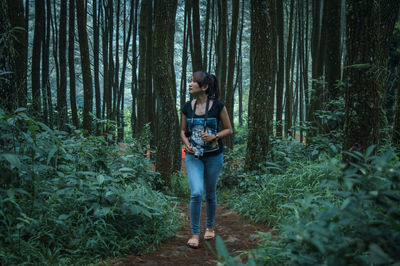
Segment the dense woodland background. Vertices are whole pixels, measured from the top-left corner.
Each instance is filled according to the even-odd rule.
[[[364,262],[387,263],[399,260],[399,186],[400,112],[399,53],[400,42],[399,1],[323,0],[184,0],[91,0],[87,1],[45,0],[0,0],[0,113],[1,117],[0,192],[1,247],[0,258],[6,264],[19,261],[68,263],[77,258],[86,261],[143,250],[152,242],[164,240],[174,229],[171,222],[178,219],[170,209],[171,196],[187,196],[187,187],[181,173],[181,142],[179,136],[180,107],[189,99],[187,88],[192,72],[199,70],[215,73],[219,81],[222,97],[234,126],[234,135],[226,140],[226,163],[220,184],[225,199],[247,218],[279,226],[282,236],[278,244],[261,244],[257,253],[260,261],[280,263],[286,261],[301,263],[333,262],[354,263]],[[131,232],[125,231],[128,224],[143,224]],[[305,209],[309,209],[302,222],[295,219]],[[306,219],[318,223],[311,229],[306,226]],[[232,192],[248,195],[239,200],[234,198]],[[228,254],[223,254],[220,261],[232,262]],[[149,165],[154,163],[156,172],[149,171]],[[297,211],[288,212],[287,204]]]

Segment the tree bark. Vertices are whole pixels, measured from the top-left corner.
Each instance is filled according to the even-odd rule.
[[[138,10],[139,0],[135,0],[135,11],[134,20],[133,33],[132,52],[132,83],[131,88],[132,102],[131,123],[132,134],[132,138],[135,137],[136,133],[136,110],[137,90],[138,90],[137,83],[137,73],[136,75],[137,65],[136,39],[137,33],[137,25]]]
[[[327,88],[329,95],[329,100],[334,100],[339,97],[339,93],[338,82],[341,76],[341,61],[340,40],[341,6],[341,0],[336,0],[332,1],[326,1],[327,9],[327,26],[326,24],[328,34],[327,35],[327,46],[326,69],[326,76]]]
[[[77,128],[79,128],[79,123],[77,110],[76,99],[76,93],[75,62],[75,8],[74,1],[69,1],[69,27],[68,32],[69,30],[68,39],[69,43],[68,48],[68,57],[69,67],[70,81],[69,79],[70,85],[70,102],[72,118],[73,125]],[[97,9],[94,6],[93,9]]]
[[[67,30],[67,0],[61,0],[60,5],[59,35],[59,47],[58,45],[59,51],[58,51],[60,70],[60,86],[57,95],[57,100],[58,122],[58,126],[60,130],[66,130],[66,124],[68,120],[67,113],[67,62],[66,58]]]
[[[216,43],[216,55],[217,59],[216,66],[216,75],[219,82],[220,88],[220,97],[221,101],[225,101],[226,84],[227,56],[227,2],[224,0],[217,0],[218,8],[218,33]]]
[[[393,131],[392,140],[394,145],[396,146],[397,150],[400,150],[400,79],[398,79],[397,90],[397,95],[395,109],[395,116],[394,120]],[[400,67],[398,70],[399,76],[400,74]]]
[[[346,33],[347,47],[347,65],[345,71],[345,81],[347,85],[345,97],[345,121],[343,151],[356,151],[364,152],[371,144],[377,144],[379,131],[378,125],[379,95],[376,73],[374,68],[379,56],[376,51],[379,51],[379,38],[377,33],[379,28],[379,7],[372,1],[349,0],[347,3],[347,29]],[[343,153],[343,160],[348,162],[351,158]]]
[[[236,43],[238,27],[239,7],[239,0],[232,0],[232,25],[230,39],[229,50],[228,73],[227,79],[226,102],[226,107],[228,111],[228,114],[232,122],[232,127],[234,130],[234,99],[235,89],[233,85],[234,75],[235,70],[236,48]],[[228,136],[225,141],[225,145],[232,149],[234,145],[234,134]]]
[[[35,20],[34,35],[32,53],[32,70],[31,75],[32,97],[32,104],[34,116],[38,118],[40,117],[41,109],[40,74],[40,67],[41,45],[43,37],[43,21],[39,18],[43,17],[44,7],[44,0],[35,0],[35,15],[36,19]]]
[[[201,44],[200,31],[200,23],[199,4],[199,0],[191,0],[192,6],[192,25],[193,47],[194,53],[192,56],[193,72],[203,69],[202,60]]]
[[[101,118],[101,102],[100,89],[99,68],[99,55],[100,51],[99,44],[99,26],[100,18],[99,20],[100,12],[97,11],[102,5],[97,3],[97,0],[93,0],[92,4],[93,10],[93,48],[94,80],[95,97],[96,115],[96,135],[101,135],[101,126],[99,125],[99,121]]]
[[[169,40],[174,37],[175,17],[177,6],[177,0],[155,0],[154,34],[154,87],[157,92],[160,106],[159,119],[159,135],[157,139],[156,169],[160,174],[166,185],[170,188],[170,177],[173,171],[174,157],[170,155],[171,151],[176,151],[176,138],[170,136],[177,136],[178,119],[175,102],[172,91],[176,87],[170,85],[175,84],[173,72],[174,72],[173,63],[173,50],[174,52],[173,42],[169,41],[165,42],[165,39]]]
[[[285,113],[285,136],[288,136],[292,126],[292,104],[293,92],[292,94],[293,89],[291,85],[290,78],[290,74],[292,55],[293,24],[294,18],[294,0],[290,0],[290,12],[288,20],[289,20],[288,33],[286,60],[285,71],[286,69],[285,78],[286,85],[285,96],[286,100]]]
[[[276,98],[277,99],[276,106],[276,136],[281,138],[282,134],[282,129],[283,101],[284,79],[284,70],[285,72],[284,63],[284,58],[285,54],[284,49],[284,20],[283,5],[283,1],[276,1],[277,26],[278,48],[278,62],[277,85],[276,89],[277,93]]]
[[[189,10],[190,10],[189,6],[189,2],[190,1],[186,0],[185,3],[184,27],[183,38],[182,60],[182,71],[181,75],[180,94],[180,106],[182,109],[186,101],[186,94],[187,82],[186,78],[187,68],[187,61],[188,57],[187,53],[188,45],[188,28],[187,30],[188,24]]]
[[[26,44],[25,21],[23,1],[21,0],[7,0],[8,12],[10,25],[13,32],[14,37],[11,42],[14,48],[15,52],[12,65],[13,79],[12,77],[13,87],[11,85],[12,99],[8,104],[13,105],[11,109],[13,110],[17,107],[26,107],[27,99],[26,83],[27,71]]]
[[[90,114],[92,111],[93,100],[92,79],[91,71],[90,66],[90,61],[88,41],[86,29],[86,14],[83,1],[77,0],[76,1],[77,17],[77,21],[79,41],[80,52],[82,72],[84,95],[83,120],[83,129],[87,130],[88,133],[91,133],[92,129],[92,120]]]
[[[124,113],[123,106],[124,97],[125,83],[125,75],[128,57],[128,54],[130,42],[133,23],[134,15],[134,6],[131,2],[131,6],[129,18],[129,22],[128,33],[126,41],[124,44],[123,59],[122,71],[121,76],[120,87],[119,85],[120,90],[118,100],[117,106],[118,114],[118,119],[120,119],[118,125],[118,141],[122,141],[124,136],[123,135],[123,128],[124,124],[123,113]],[[121,123],[122,120],[122,125]]]
[[[206,71],[208,66],[207,63],[207,53],[208,45],[209,27],[210,13],[210,9],[211,1],[207,1],[206,10],[205,27],[204,32],[204,36],[203,55],[203,70]]]
[[[268,2],[264,0],[251,0],[251,52],[250,63],[251,67],[250,96],[252,100],[249,115],[249,130],[245,163],[245,169],[250,170],[254,170],[259,169],[260,164],[266,161],[269,142],[269,125],[271,121],[268,120],[269,114],[266,112],[268,103],[272,100],[270,99],[273,82],[272,58],[271,53],[273,53],[272,48],[271,32],[270,6]]]

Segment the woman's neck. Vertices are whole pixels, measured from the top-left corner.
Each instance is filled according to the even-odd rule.
[[[207,97],[206,93],[201,93],[203,94],[200,94],[196,96],[196,100],[197,104],[202,104],[206,102],[207,101]]]

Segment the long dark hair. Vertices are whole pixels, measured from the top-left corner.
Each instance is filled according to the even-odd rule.
[[[218,81],[215,75],[211,74],[209,74],[206,72],[201,70],[199,71],[194,72],[192,77],[194,81],[198,83],[200,87],[202,87],[208,85],[208,89],[207,89],[206,93],[209,99],[218,99],[219,95],[219,90]]]

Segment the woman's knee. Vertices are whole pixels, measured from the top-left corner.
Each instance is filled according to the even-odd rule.
[[[201,201],[203,193],[201,190],[194,190],[196,191],[192,191],[191,194],[191,200],[197,201]]]

